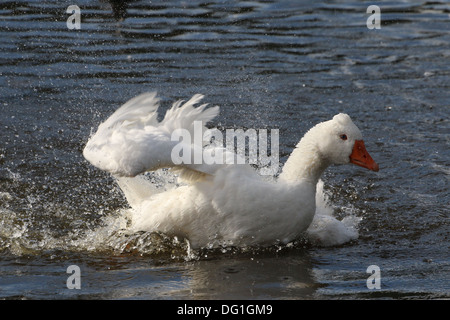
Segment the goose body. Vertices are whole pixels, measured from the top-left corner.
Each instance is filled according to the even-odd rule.
[[[271,180],[261,176],[249,164],[231,164],[227,161],[209,164],[192,161],[178,162],[173,155],[174,148],[179,147],[181,142],[172,140],[174,130],[183,129],[194,134],[194,121],[201,121],[204,125],[218,114],[219,107],[208,108],[204,105],[195,107],[204,96],[196,95],[186,102],[178,101],[167,112],[163,120],[159,122],[156,118],[159,101],[155,93],[145,93],[127,102],[105,121],[89,140],[83,152],[85,158],[95,166],[114,175],[132,208],[131,227],[132,231],[156,231],[187,238],[194,248],[210,245],[269,245],[277,243],[287,243],[299,237],[312,223],[316,209],[316,187],[322,173],[329,165],[353,163],[378,172],[378,166],[366,151],[360,131],[347,114],[338,114],[331,120],[320,123],[310,129],[300,141],[288,159],[279,177]],[[184,180],[184,185],[164,191],[157,188],[140,174],[149,171],[154,171],[163,168],[173,168]],[[199,150],[213,154],[219,152],[224,158],[235,156],[223,148],[209,145],[186,144],[184,150],[192,151],[192,159]]]

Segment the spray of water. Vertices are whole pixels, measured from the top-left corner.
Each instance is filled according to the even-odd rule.
[[[267,250],[267,248],[236,248],[225,243],[218,244],[213,240],[203,248],[199,250],[192,250],[188,239],[183,239],[157,232],[133,232],[129,230],[130,208],[119,208],[115,209],[107,208],[107,204],[98,204],[95,212],[87,213],[79,213],[73,208],[68,208],[62,204],[49,201],[42,205],[46,200],[37,196],[27,197],[25,209],[14,211],[12,204],[18,201],[9,193],[3,191],[0,195],[0,254],[7,253],[18,256],[31,255],[51,255],[60,250],[66,251],[113,255],[133,255],[148,256],[165,260],[195,260],[215,253],[245,252],[259,250]],[[342,220],[338,220],[333,216],[334,208],[330,205],[327,194],[323,188],[323,182],[319,181],[317,188],[316,201],[317,206],[316,215],[311,225],[302,238],[286,245],[278,245],[268,250],[287,250],[293,247],[318,246],[331,246],[343,244],[358,238],[358,225],[361,219],[355,215],[356,209],[352,208],[342,208],[346,214]],[[167,171],[158,171],[147,176],[155,183],[157,188],[168,189],[176,187],[178,184],[175,176]],[[115,193],[114,197],[121,197],[120,193]]]

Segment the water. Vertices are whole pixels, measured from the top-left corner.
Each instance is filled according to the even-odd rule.
[[[417,299],[450,298],[449,220],[450,7],[447,1],[377,2],[381,9],[381,29],[369,30],[366,26],[368,1],[272,1],[226,2],[130,1],[121,6],[112,1],[80,1],[75,2],[81,9],[81,30],[68,30],[66,9],[74,1],[13,1],[0,3],[0,138],[0,298],[25,299],[83,298],[88,299]],[[353,166],[330,167],[323,176],[324,190],[335,218],[358,218],[358,237],[343,244],[325,247],[303,238],[288,246],[192,251],[187,241],[162,234],[124,234],[126,201],[111,177],[88,164],[80,154],[92,130],[126,100],[148,90],[158,90],[164,109],[175,100],[203,93],[207,102],[221,106],[221,114],[214,124],[224,128],[279,128],[282,163],[307,129],[341,111],[350,114],[364,134],[367,149],[380,166],[378,174]],[[81,290],[69,290],[66,285],[69,265],[79,265],[81,272]],[[368,266],[377,264],[381,271],[381,289],[367,289]]]

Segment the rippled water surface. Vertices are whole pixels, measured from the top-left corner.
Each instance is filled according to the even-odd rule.
[[[449,222],[450,132],[450,5],[445,1],[378,1],[381,11],[381,29],[369,30],[366,25],[368,2],[362,1],[116,1],[1,1],[0,12],[0,298],[35,299],[73,298],[130,299],[203,299],[450,298]],[[283,164],[297,142],[311,126],[343,111],[351,115],[364,134],[367,149],[380,166],[378,174],[353,166],[330,167],[323,176],[325,192],[338,220],[350,215],[360,218],[358,238],[342,245],[324,247],[302,238],[288,246],[238,249],[234,248],[192,250],[187,240],[154,233],[124,234],[126,201],[111,177],[86,163],[81,151],[95,127],[129,98],[149,90],[158,90],[164,109],[174,100],[187,98],[196,93],[205,93],[207,102],[221,106],[221,113],[214,125],[231,128],[280,128],[280,160]],[[81,271],[81,290],[68,290],[66,267],[77,264]],[[81,30],[69,30],[67,6],[75,4],[81,8]],[[381,289],[367,289],[368,266],[377,265],[381,272]]]

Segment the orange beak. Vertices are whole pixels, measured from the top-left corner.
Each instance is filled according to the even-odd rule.
[[[363,140],[355,140],[353,150],[350,156],[350,162],[357,165],[368,169],[376,172],[379,171],[379,167],[377,163],[372,159],[370,155],[367,151],[365,147],[364,142]]]

